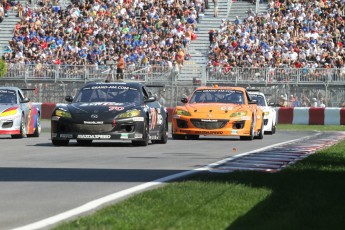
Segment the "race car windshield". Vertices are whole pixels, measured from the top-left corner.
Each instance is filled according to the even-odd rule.
[[[243,92],[239,91],[229,90],[198,90],[196,91],[195,91],[190,100],[189,103],[227,103],[240,104],[244,104],[244,96]]]
[[[262,95],[252,94],[250,96],[251,100],[255,100],[257,101],[257,105],[260,106],[267,106],[265,102],[265,100],[263,96]]]
[[[17,99],[16,92],[12,90],[0,90],[0,103],[3,104],[15,104],[17,103]]]
[[[96,86],[97,87],[86,87],[81,90],[77,96],[74,101],[75,102],[79,103],[80,102],[106,102],[127,103],[132,103],[139,104],[140,102],[140,93],[137,89],[133,88],[125,87],[104,87],[104,88]]]

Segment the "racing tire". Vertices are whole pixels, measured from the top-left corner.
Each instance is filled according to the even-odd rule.
[[[177,134],[172,134],[172,138],[175,140],[184,140],[186,136],[185,135]]]
[[[52,144],[55,146],[67,146],[69,144],[69,140],[58,140],[52,139]]]
[[[272,125],[272,132],[270,133],[275,134],[276,132],[276,125],[274,125],[276,124]]]
[[[266,132],[271,135],[275,133],[276,131],[276,125],[272,124],[272,127],[271,131]]]
[[[77,140],[77,143],[82,146],[90,146],[92,144],[93,140]]]
[[[254,138],[254,129],[253,122],[251,123],[250,132],[250,136],[240,136],[240,139],[243,140],[253,140]]]
[[[40,119],[38,116],[36,125],[35,130],[36,131],[32,134],[28,135],[30,137],[39,137],[41,132],[41,126]]]
[[[256,139],[263,139],[264,135],[264,123],[262,122],[261,128],[258,135],[254,138]]]
[[[165,122],[162,127],[161,139],[159,140],[152,140],[151,142],[154,144],[166,144],[168,140],[168,127],[167,122]]]
[[[199,135],[186,135],[187,140],[199,140]]]
[[[143,140],[141,141],[133,140],[132,143],[134,146],[147,146],[149,141],[149,131],[147,121],[145,120],[143,124],[144,128],[143,129]]]
[[[26,132],[26,128],[24,120],[24,118],[22,115],[20,126],[20,134],[12,135],[11,134],[12,138],[18,139],[19,138],[23,138],[27,136]]]

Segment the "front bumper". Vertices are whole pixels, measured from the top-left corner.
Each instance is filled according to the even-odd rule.
[[[236,118],[226,119],[214,119],[194,118],[183,116],[174,116],[172,120],[172,133],[182,135],[201,135],[224,136],[249,136],[250,134],[251,119],[246,117],[243,119]]]
[[[52,119],[51,124],[51,138],[55,140],[67,140],[71,139],[90,140],[143,140],[144,118],[135,117],[137,118],[129,118],[118,120],[117,119],[115,125],[111,122],[102,122],[91,124],[89,123],[87,124],[75,121],[73,119],[69,119],[61,118],[57,120]]]
[[[21,125],[20,116],[18,119],[16,116],[12,116],[10,117],[1,117],[0,120],[0,135],[11,135],[20,134],[20,123]]]

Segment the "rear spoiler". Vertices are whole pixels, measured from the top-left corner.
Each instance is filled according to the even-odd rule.
[[[150,87],[163,88],[166,86],[164,85],[144,85],[149,88]]]
[[[260,90],[258,89],[246,89],[248,93],[249,92],[260,92]]]

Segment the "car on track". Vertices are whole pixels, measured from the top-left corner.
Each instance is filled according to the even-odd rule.
[[[152,94],[146,86],[140,83],[113,82],[107,83],[90,83],[81,88],[75,98],[71,96],[66,96],[67,104],[60,104],[54,109],[51,119],[51,138],[53,145],[59,146],[68,145],[71,139],[75,139],[81,145],[90,145],[93,140],[130,140],[134,146],[147,146],[150,139],[152,143],[165,144],[168,140],[168,114],[166,108],[162,106]]]
[[[173,113],[172,120],[172,135],[173,139],[198,139],[200,135],[225,136],[238,136],[243,140],[262,139],[264,135],[263,112],[256,104],[256,101],[251,100],[245,88],[239,87],[220,87],[216,86],[206,86],[197,88],[192,94],[190,98],[182,97],[183,106],[176,106]]]
[[[40,114],[40,110],[31,103],[29,99],[25,97],[23,91],[28,90],[35,90],[33,89],[21,89],[17,87],[0,87],[0,135],[11,135],[12,138],[35,137],[39,137],[41,131]]]
[[[247,89],[248,93],[252,100],[256,100],[257,101],[257,105],[263,110],[264,114],[264,132],[268,134],[273,134],[276,132],[277,118],[277,113],[274,107],[273,108],[274,103],[268,103],[266,99],[265,94],[256,89]]]

